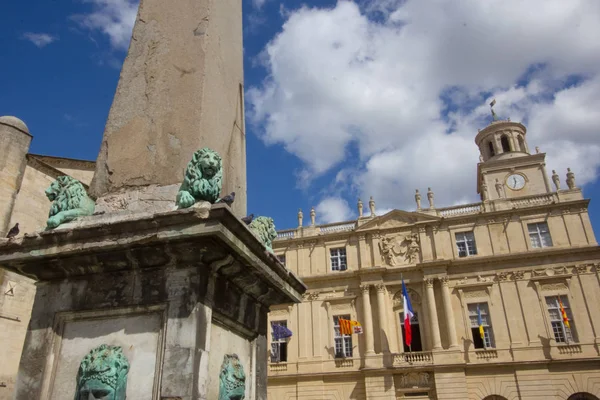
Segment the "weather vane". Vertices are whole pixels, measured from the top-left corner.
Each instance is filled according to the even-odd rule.
[[[491,110],[493,121],[497,121],[498,119],[496,114],[493,109],[493,107],[496,103],[496,99],[493,99],[491,103],[489,104],[491,108]]]

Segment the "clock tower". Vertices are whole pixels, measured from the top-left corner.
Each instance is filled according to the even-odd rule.
[[[536,154],[530,153],[526,138],[526,129],[523,124],[506,120],[497,120],[493,111],[494,120],[477,134],[475,140],[480,152],[480,160],[477,173],[477,190],[483,201],[505,198],[511,198],[548,193],[552,192],[545,167],[545,153],[539,153],[536,148]]]

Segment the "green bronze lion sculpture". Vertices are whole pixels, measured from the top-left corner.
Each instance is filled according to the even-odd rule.
[[[93,349],[85,356],[81,362],[76,379],[76,391],[74,400],[102,399],[109,400],[126,400],[127,377],[130,369],[130,365],[120,346],[114,346],[103,344]]]
[[[277,237],[277,234],[273,219],[269,217],[264,216],[260,216],[253,219],[249,226],[249,227],[256,235],[265,246],[269,252],[273,253],[272,245],[272,241]]]
[[[92,215],[95,209],[95,203],[88,195],[83,185],[77,180],[69,176],[59,176],[45,191],[46,197],[52,202],[47,223],[47,229],[53,229],[66,222],[68,222],[78,217]]]
[[[245,382],[246,378],[243,367],[237,354],[226,354],[221,367],[219,387],[219,395],[218,400],[241,400],[245,399]]]
[[[207,201],[213,205],[218,198],[222,188],[222,177],[223,177],[221,156],[213,150],[208,148],[202,148],[194,153],[192,159],[188,164],[185,173],[184,180],[180,187],[176,200],[177,207],[180,209],[190,207],[198,201]]]

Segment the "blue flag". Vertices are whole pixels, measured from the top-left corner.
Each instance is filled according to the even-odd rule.
[[[278,340],[292,336],[292,332],[285,326],[277,324],[273,322],[271,322],[273,340]]]

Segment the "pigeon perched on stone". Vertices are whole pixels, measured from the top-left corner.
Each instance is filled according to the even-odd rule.
[[[241,218],[242,221],[247,225],[248,225],[252,222],[254,218],[254,214],[251,214],[246,217]]]
[[[224,197],[217,200],[216,203],[222,202],[230,206],[232,205],[235,199],[235,192],[231,192],[230,194]]]
[[[16,223],[9,231],[6,237],[10,239],[16,237],[19,233],[20,232],[19,227],[19,223]]]

